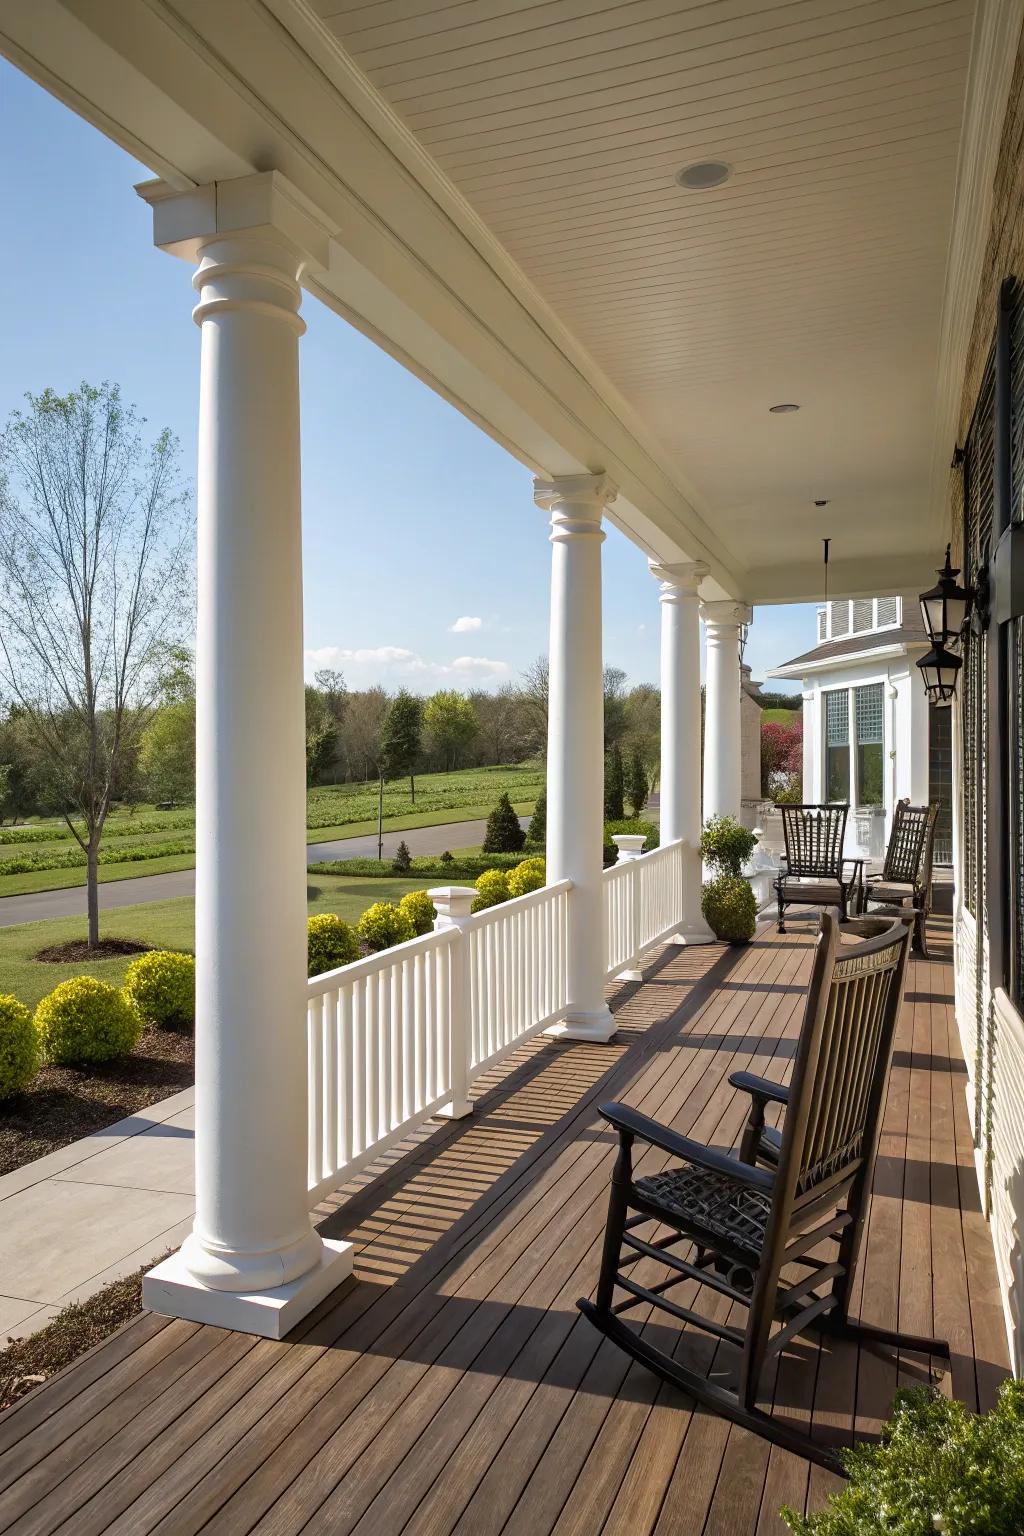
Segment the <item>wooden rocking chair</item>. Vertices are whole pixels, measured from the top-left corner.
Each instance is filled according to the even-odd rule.
[[[948,1357],[946,1342],[873,1328],[849,1317],[852,1281],[866,1217],[895,1028],[903,993],[911,934],[906,923],[864,918],[846,925],[863,935],[856,943],[840,943],[839,924],[823,914],[790,1088],[738,1071],[729,1080],[753,1101],[738,1156],[707,1147],[621,1104],[604,1104],[600,1113],[619,1133],[597,1297],[577,1304],[598,1329],[639,1361],[711,1409],[780,1445],[836,1470],[835,1453],[757,1407],[760,1378],[767,1360],[808,1328],[908,1351]],[[648,1333],[627,1325],[622,1314],[646,1305],[710,1335],[739,1352],[735,1388],[711,1379],[658,1348]],[[635,1140],[669,1153],[682,1165],[634,1176],[631,1157]],[[744,1327],[723,1323],[706,1309],[720,1295],[747,1309]],[[668,1270],[668,1279],[641,1285],[630,1271],[645,1258]],[[787,1108],[780,1138],[764,1126],[765,1106],[773,1101]],[[699,1287],[688,1305],[670,1298],[668,1292],[689,1282]],[[835,1239],[835,1257],[814,1253]],[[715,1375],[728,1365],[718,1345]]]
[[[926,928],[931,906],[933,853],[939,804],[912,806],[907,798],[897,802],[883,869],[879,875],[869,875],[863,885],[863,901],[866,909],[870,903],[876,907],[876,915],[894,915],[909,907],[913,912],[914,949],[924,958],[928,958]]]
[[[856,911],[858,903],[857,889],[861,882],[863,860],[844,858],[843,850],[849,806],[845,803],[781,805],[786,865],[774,883],[778,902],[778,933],[785,933],[785,910],[788,905],[837,906],[842,920],[846,919],[851,908]]]

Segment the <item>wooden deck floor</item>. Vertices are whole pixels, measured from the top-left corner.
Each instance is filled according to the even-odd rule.
[[[599,1339],[573,1305],[595,1283],[613,1142],[595,1106],[615,1096],[708,1141],[733,1143],[745,1110],[726,1078],[737,1067],[777,1076],[787,1071],[812,947],[810,919],[743,950],[666,950],[649,965],[645,982],[617,992],[618,1043],[603,1047],[532,1042],[488,1084],[472,1120],[435,1126],[377,1177],[336,1202],[327,1229],[358,1244],[357,1274],[282,1344],[145,1315],[0,1418],[0,1530],[27,1536],[55,1532],[128,1536],[318,1531],[365,1536],[570,1536],[690,1536],[779,1532],[781,1503],[819,1508],[834,1480],[815,1467],[701,1411]],[[934,961],[914,962],[896,1054],[861,1278],[866,1319],[952,1340],[952,1390],[972,1405],[988,1406],[1008,1363],[992,1255],[978,1200],[964,1095],[965,1074],[952,1014],[948,928],[937,922]],[[827,1440],[870,1432],[886,1411],[902,1367],[868,1353],[804,1343],[783,1359],[769,1388],[775,1412],[797,1417]]]

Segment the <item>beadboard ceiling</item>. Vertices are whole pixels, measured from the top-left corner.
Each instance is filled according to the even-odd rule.
[[[929,525],[939,329],[974,6],[973,0],[700,0],[544,0],[463,0],[443,7],[427,0],[314,0],[319,15],[658,439],[707,522],[747,567],[814,558],[817,538],[830,534],[842,556],[920,551]],[[731,180],[715,191],[687,192],[674,179],[682,166],[711,157],[733,166]],[[771,404],[798,402],[796,414],[771,415]]]

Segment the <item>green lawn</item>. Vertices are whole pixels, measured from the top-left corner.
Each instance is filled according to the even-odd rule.
[[[777,723],[787,726],[793,724],[795,720],[799,719],[802,713],[800,708],[787,709],[780,706],[762,709],[762,722],[770,722]]]
[[[84,918],[64,918],[0,928],[0,992],[12,992],[31,1008],[60,981],[84,972],[120,986],[131,956],[63,965],[38,962],[32,956],[50,945],[85,936]],[[163,948],[192,950],[194,942],[194,900],[184,898],[143,904],[101,914],[101,936],[133,939]],[[425,889],[438,883],[437,879],[393,878],[381,880],[315,875],[307,888],[309,913],[334,912],[353,923],[372,902],[384,899],[396,901],[408,891]]]
[[[514,766],[467,770],[417,777],[415,806],[407,779],[385,785],[384,828],[390,832],[486,817],[501,792],[508,791],[519,814],[529,814],[543,785],[543,770],[537,763]],[[121,810],[109,817],[101,850],[100,880],[132,878],[190,868],[194,865],[194,812],[186,807],[163,813],[144,805],[130,814]],[[0,827],[0,897],[84,885],[86,872],[78,861],[82,855],[66,826],[56,818],[19,827]],[[318,842],[376,832],[377,784],[362,784],[314,787],[307,795],[307,841]]]

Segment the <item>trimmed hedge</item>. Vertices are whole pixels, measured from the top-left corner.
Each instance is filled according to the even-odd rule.
[[[172,1029],[192,1029],[195,1021],[195,961],[193,955],[175,951],[154,951],[138,956],[127,968],[123,990],[127,999],[138,1012],[144,1023],[152,1027]]]
[[[318,975],[350,963],[359,958],[359,946],[356,934],[350,924],[337,915],[328,913],[310,916],[307,921],[307,976]]]
[[[413,925],[408,913],[392,902],[382,901],[371,905],[361,916],[357,925],[357,933],[371,951],[380,951],[412,939],[415,935]]]
[[[517,853],[453,855],[447,863],[442,856],[422,856],[413,858],[409,871],[400,872],[395,869],[392,862],[366,858],[354,858],[336,861],[322,861],[308,865],[310,873],[363,878],[438,878],[448,881],[455,879],[474,879],[487,870],[496,868],[510,870],[522,863],[522,855]]]
[[[2,994],[0,998],[0,1100],[24,1092],[38,1070],[41,1056],[40,1037],[29,1009],[12,994]]]
[[[411,891],[402,897],[398,904],[399,908],[409,919],[416,935],[422,935],[432,931],[436,914],[436,910],[427,892],[423,891]]]
[[[478,895],[472,904],[472,911],[477,912],[508,901],[512,894],[509,882],[509,876],[504,870],[492,869],[481,874],[475,883]]]
[[[508,884],[511,897],[520,897],[543,887],[546,880],[546,859],[542,856],[534,856],[524,860],[508,874]]]
[[[84,974],[62,982],[37,1005],[35,1019],[45,1060],[50,1063],[64,1065],[100,1062],[128,1054],[136,1044],[142,1032],[142,1020],[138,1012],[118,988]]]

